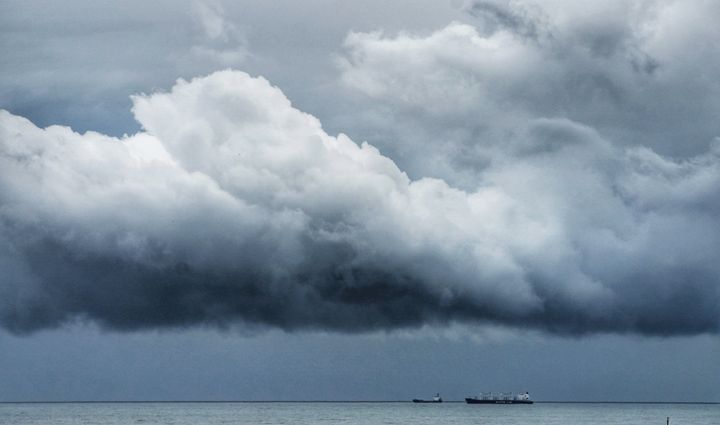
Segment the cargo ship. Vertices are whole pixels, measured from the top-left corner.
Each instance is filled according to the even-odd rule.
[[[495,393],[481,393],[480,396],[464,398],[467,404],[533,404],[528,392],[515,394],[511,392],[494,394]]]
[[[442,399],[439,394],[440,393],[436,393],[436,394],[431,400],[417,399],[413,399],[412,402],[415,403],[442,403]]]

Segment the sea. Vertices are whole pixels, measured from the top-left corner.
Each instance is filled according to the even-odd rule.
[[[536,403],[532,405],[468,405],[464,403],[418,404],[407,402],[143,402],[94,403],[0,403],[0,424],[54,425],[85,424],[112,425],[116,424],[169,425],[240,424],[279,424],[310,425],[349,424],[353,425],[390,424],[396,425],[481,424],[513,425],[518,424],[548,425],[613,424],[636,425],[665,425],[669,422],[673,425],[720,425],[720,404],[692,404],[590,403]]]

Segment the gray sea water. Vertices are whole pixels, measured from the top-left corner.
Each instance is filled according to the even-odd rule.
[[[589,424],[664,425],[668,416],[672,425],[720,425],[720,405],[658,404],[588,404],[538,403],[529,406],[517,405],[467,405],[463,403],[450,403],[421,405],[409,403],[285,403],[279,402],[257,403],[199,403],[12,403],[0,404],[0,424],[56,425],[75,424],[140,424],[144,425],[163,424],[185,425],[220,424],[295,424],[299,425],[322,424],[403,424],[495,424],[499,425],[522,424],[551,425]]]

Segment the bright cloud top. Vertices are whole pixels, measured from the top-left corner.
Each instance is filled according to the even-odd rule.
[[[316,118],[294,108],[281,91],[264,80],[236,71],[223,71],[189,81],[179,80],[170,92],[135,96],[133,112],[145,131],[121,140],[95,133],[78,134],[61,125],[40,129],[22,117],[0,111],[0,268],[4,275],[0,289],[0,324],[16,333],[56,326],[74,319],[90,319],[110,328],[123,330],[200,325],[228,326],[240,323],[293,330],[320,329],[351,332],[464,322],[491,323],[570,334],[610,331],[668,335],[717,332],[720,326],[719,251],[720,148],[681,162],[665,158],[646,148],[616,148],[593,129],[567,119],[531,119],[508,149],[496,150],[476,189],[463,191],[438,178],[411,179],[369,143],[357,144],[344,135],[329,136]]]
[[[394,158],[412,178],[427,176],[439,177],[458,187],[475,190],[480,172],[498,156],[496,151],[513,142],[532,119],[563,118],[592,127],[618,146],[648,146],[662,154],[688,158],[706,151],[709,142],[720,134],[720,83],[717,76],[720,65],[720,50],[711,42],[720,36],[716,22],[720,12],[719,3],[658,1],[640,2],[613,1],[590,4],[562,1],[523,1],[477,0],[468,4],[466,22],[454,22],[432,31],[370,32],[351,32],[344,41],[344,52],[337,57],[342,85],[357,98],[364,118],[359,126],[351,113],[344,127],[353,134],[380,134],[375,144]]]

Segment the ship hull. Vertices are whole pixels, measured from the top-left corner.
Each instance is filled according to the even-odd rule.
[[[415,403],[442,403],[442,400],[437,400],[439,401],[433,400],[429,400],[413,399],[412,402]]]
[[[466,404],[533,404],[533,400],[487,400],[472,398],[465,398]]]

